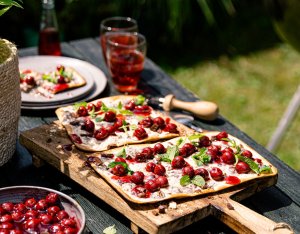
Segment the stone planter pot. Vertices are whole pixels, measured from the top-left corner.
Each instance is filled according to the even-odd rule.
[[[18,121],[20,116],[21,98],[21,94],[19,85],[20,79],[18,63],[17,49],[15,45],[8,41],[4,39],[0,39],[0,59],[3,61],[0,61],[0,128],[0,166],[6,163],[13,155],[15,151],[16,147],[16,143],[18,135]]]

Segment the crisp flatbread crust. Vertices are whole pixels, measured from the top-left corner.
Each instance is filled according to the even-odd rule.
[[[156,192],[151,193],[151,196],[147,198],[141,198],[135,195],[132,190],[136,185],[131,182],[126,182],[122,181],[122,177],[116,179],[107,166],[109,163],[114,161],[116,157],[124,148],[116,148],[97,154],[95,153],[90,156],[97,158],[96,162],[91,159],[91,163],[92,168],[123,196],[128,200],[134,203],[152,203],[175,198],[193,197],[205,194],[216,192],[236,185],[227,184],[225,180],[221,181],[216,181],[211,178],[208,180],[206,186],[202,187],[198,187],[192,184],[186,186],[182,186],[178,183],[182,175],[181,169],[172,169],[170,163],[166,162],[160,162],[166,169],[166,176],[169,181],[169,186],[165,188],[161,188]],[[277,175],[277,169],[269,162],[250,147],[236,137],[229,135],[228,138],[233,140],[244,149],[251,151],[254,159],[260,159],[262,164],[270,167],[272,171],[267,174],[257,174],[252,171],[246,174],[238,174],[235,170],[233,165],[210,163],[205,165],[199,166],[193,162],[192,155],[184,159],[195,169],[202,167],[209,171],[212,167],[217,167],[221,168],[225,176],[237,176],[240,180],[239,184],[266,177],[275,176]],[[128,167],[133,171],[142,171],[145,175],[146,178],[154,173],[145,171],[145,165],[150,161],[155,161],[155,158],[146,162],[136,162],[128,161]],[[152,147],[156,144],[141,144],[139,145],[130,145],[125,147],[126,153],[130,155],[140,151],[146,147]],[[165,147],[175,145],[181,137],[178,137],[164,142],[163,143]],[[220,132],[205,132],[201,134],[209,137],[217,135]],[[108,154],[116,155],[112,159],[104,156]]]
[[[128,137],[119,137],[122,135],[114,136],[109,136],[106,139],[102,140],[91,139],[90,141],[83,141],[83,143],[79,144],[73,141],[77,148],[86,151],[90,151],[90,152],[107,150],[112,148],[121,146],[129,144],[135,144],[149,142],[155,142],[161,140],[168,139],[180,136],[191,134],[195,131],[179,123],[169,117],[165,115],[160,112],[152,110],[151,115],[157,117],[159,116],[165,119],[170,118],[170,123],[176,124],[177,126],[178,133],[161,132],[161,133],[148,130],[148,137],[144,139],[140,140],[133,136],[133,131],[128,131],[127,133]],[[70,125],[71,119],[76,119],[74,116],[75,111],[73,106],[66,106],[68,107],[63,107],[56,110],[56,114],[59,120],[63,125],[66,129],[69,135],[71,136],[81,127]],[[95,100],[90,103],[96,104],[99,100],[109,107],[112,106],[116,106],[121,101],[123,105],[126,103],[134,99],[137,96],[131,95],[118,95],[120,96],[115,96],[103,98]],[[141,118],[137,115],[133,114],[131,117]]]

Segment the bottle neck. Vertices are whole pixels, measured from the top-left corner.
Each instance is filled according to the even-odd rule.
[[[53,28],[57,30],[58,30],[58,25],[56,16],[54,0],[42,0],[42,13],[40,26],[40,30],[42,30],[46,28]]]

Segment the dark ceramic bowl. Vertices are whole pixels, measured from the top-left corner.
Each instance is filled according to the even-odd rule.
[[[32,186],[15,186],[9,187],[0,188],[0,204],[5,202],[20,203],[29,198],[34,198],[37,200],[44,198],[51,192],[55,193],[59,195],[60,205],[71,217],[75,217],[79,229],[78,233],[80,234],[84,233],[85,223],[85,214],[83,210],[79,204],[73,199],[69,196],[58,191],[51,189],[42,187]]]

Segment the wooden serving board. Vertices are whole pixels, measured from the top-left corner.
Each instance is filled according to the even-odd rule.
[[[193,198],[176,200],[165,201],[158,204],[135,204],[128,201],[120,195],[97,174],[90,168],[85,165],[85,161],[90,153],[84,152],[77,149],[73,146],[71,151],[65,149],[65,145],[72,144],[64,128],[59,124],[54,122],[48,125],[44,125],[21,133],[19,142],[23,145],[32,153],[35,164],[40,160],[50,164],[94,194],[131,220],[131,229],[137,234],[140,228],[149,233],[170,233],[181,229],[210,215],[215,216],[237,232],[250,233],[292,233],[291,229],[286,224],[276,223],[238,203],[238,201],[242,200],[267,187],[274,185],[277,181],[277,176],[267,177],[259,180],[251,181],[221,192]],[[158,205],[165,205],[167,208],[165,213],[158,213]],[[170,202],[176,203],[176,209],[169,208]]]

